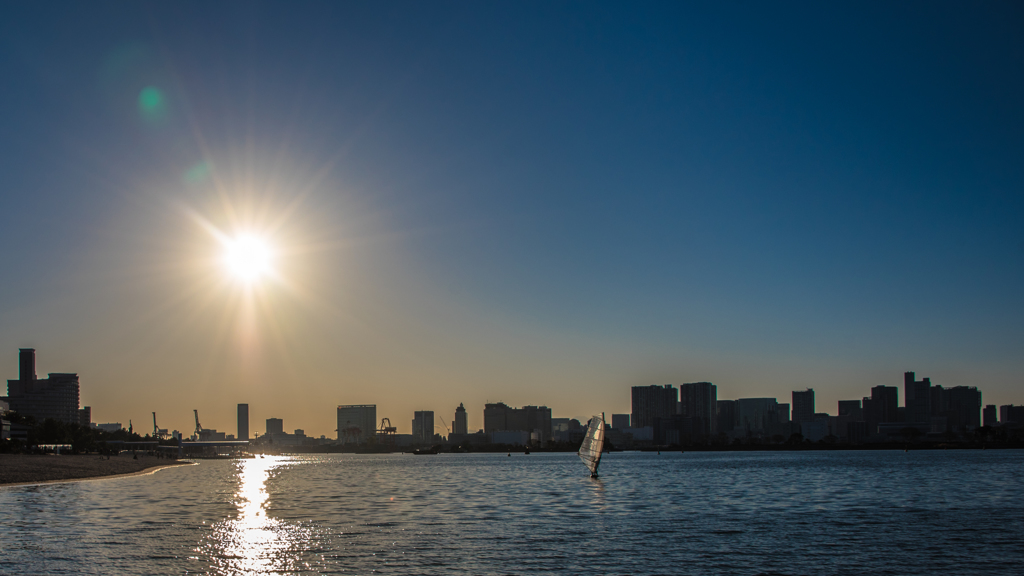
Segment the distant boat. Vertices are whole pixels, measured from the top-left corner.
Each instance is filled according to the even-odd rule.
[[[581,459],[590,471],[592,478],[598,478],[598,468],[601,458],[604,446],[604,433],[605,431],[604,412],[600,416],[596,415],[591,418],[589,425],[578,454]]]
[[[429,448],[418,448],[413,451],[413,454],[417,455],[438,454],[439,452],[439,446],[433,446]]]

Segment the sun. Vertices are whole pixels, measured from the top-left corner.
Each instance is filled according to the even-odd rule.
[[[264,239],[254,235],[244,234],[231,238],[225,239],[224,246],[223,260],[227,270],[232,276],[245,283],[253,283],[272,272],[272,251],[268,242]]]

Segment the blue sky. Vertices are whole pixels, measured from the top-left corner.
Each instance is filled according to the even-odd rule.
[[[42,371],[78,371],[98,419],[144,418],[155,402],[169,406],[169,424],[187,429],[192,406],[166,389],[213,390],[211,425],[230,429],[233,403],[273,406],[291,421],[326,435],[331,418],[307,406],[372,401],[401,424],[418,408],[447,413],[460,403],[549,404],[557,417],[628,411],[628,386],[713,380],[721,397],[778,396],[809,386],[818,390],[819,409],[834,412],[835,399],[863,397],[876,384],[898,385],[909,368],[941,385],[978,385],[985,403],[1021,403],[1024,149],[1024,11],[1015,3],[412,3],[181,3],[18,5],[0,7],[0,173],[1,344],[0,368],[14,378],[17,346],[37,346]],[[232,295],[203,279],[203,239],[189,214],[222,226],[277,227],[290,291],[265,288],[256,348],[232,328]],[[138,95],[151,86],[165,97],[157,118],[140,111]],[[117,391],[152,381],[153,391],[132,400]],[[210,314],[222,314],[223,326],[203,323]],[[184,176],[205,162],[206,177]]]

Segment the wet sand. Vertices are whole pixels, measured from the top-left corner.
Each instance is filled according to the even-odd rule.
[[[139,455],[137,461],[130,454],[109,457],[94,455],[20,455],[0,454],[0,486],[15,484],[30,484],[115,476],[138,473],[151,469],[155,470],[163,467],[190,464],[189,462]]]

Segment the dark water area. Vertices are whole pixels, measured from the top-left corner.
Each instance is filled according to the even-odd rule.
[[[592,480],[575,454],[306,455],[218,461],[164,470],[150,476],[0,489],[0,573],[5,574],[765,574],[1024,574],[1024,450],[951,451],[662,453],[612,453],[602,463],[600,480]]]

